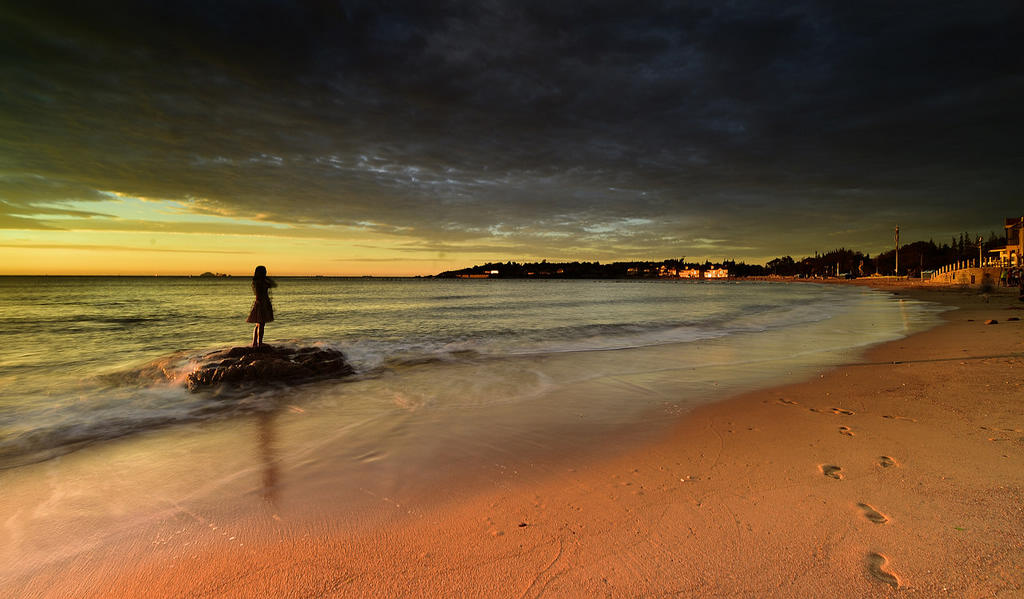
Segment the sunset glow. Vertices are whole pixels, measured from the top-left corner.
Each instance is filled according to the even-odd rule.
[[[34,228],[0,230],[0,262],[7,266],[1,274],[26,275],[38,274],[59,275],[106,274],[125,275],[168,275],[199,274],[206,271],[237,275],[250,274],[256,262],[269,262],[277,275],[361,276],[365,275],[396,276],[426,275],[461,265],[475,258],[471,251],[461,251],[457,243],[440,252],[405,247],[402,239],[374,231],[372,226],[321,226],[309,224],[284,224],[191,210],[187,202],[148,200],[111,195],[109,200],[91,203],[69,201],[44,207],[61,212],[30,217]]]
[[[3,597],[136,598],[331,597],[667,597],[712,598],[1019,597],[1024,584],[1022,332],[1024,301],[1024,4],[1021,0],[860,2],[727,0],[444,0],[105,0],[14,0],[0,8],[0,584]]]

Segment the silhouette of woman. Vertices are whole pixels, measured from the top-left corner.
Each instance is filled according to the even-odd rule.
[[[277,286],[273,280],[266,276],[266,266],[256,266],[251,285],[255,297],[255,301],[245,322],[256,324],[253,333],[253,347],[263,346],[265,324],[274,320],[273,309],[268,290]]]

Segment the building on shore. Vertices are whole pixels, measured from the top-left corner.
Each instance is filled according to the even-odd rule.
[[[989,251],[994,256],[991,256],[992,261],[996,262],[1002,266],[1009,267],[1020,267],[1024,262],[1024,217],[1006,218],[1004,228],[1006,232],[1006,245],[1001,248],[995,248]]]

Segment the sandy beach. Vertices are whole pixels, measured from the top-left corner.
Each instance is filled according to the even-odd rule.
[[[317,515],[296,522],[272,510],[222,509],[216,515],[173,512],[142,530],[99,542],[92,549],[1,580],[4,597],[571,597],[1024,597],[1024,322],[1024,308],[1013,293],[996,294],[986,302],[974,290],[920,289],[894,283],[891,292],[955,306],[940,327],[867,350],[860,360],[798,384],[753,392],[686,413],[662,435],[618,449],[615,440],[594,439],[598,450],[589,455],[531,458],[511,469],[490,469],[484,484],[467,480],[472,473],[441,478],[434,500],[409,506],[377,496],[381,517],[355,520],[331,504],[330,493],[310,496],[307,509]]]

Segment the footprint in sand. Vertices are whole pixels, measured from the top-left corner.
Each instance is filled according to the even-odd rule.
[[[863,515],[870,521],[877,524],[883,524],[888,522],[888,518],[871,506],[865,503],[858,503],[857,506],[863,511]]]
[[[500,530],[493,519],[487,516],[484,521],[487,525],[487,531],[491,536],[495,537],[499,537],[504,535],[504,531]]]
[[[875,578],[889,585],[898,590],[900,587],[899,579],[894,574],[889,571],[888,564],[888,560],[884,555],[876,553],[870,553],[867,558],[867,564],[869,573]]]
[[[980,430],[1000,432],[1024,432],[1024,430],[1012,428],[994,428],[986,426],[980,426]]]
[[[887,468],[892,467],[898,465],[896,461],[892,458],[887,456],[880,456],[877,463],[880,467]]]
[[[892,415],[883,415],[883,418],[887,419],[896,420],[903,420],[913,422],[918,422],[914,418]]]
[[[853,437],[855,435],[849,427],[845,426],[840,426],[838,430],[840,434],[847,436]]]
[[[778,403],[785,405],[799,405],[798,402],[790,400],[783,398],[778,398]]]
[[[837,408],[831,408],[832,414],[849,416],[855,414],[855,412],[848,410]]]
[[[819,468],[823,475],[839,480],[843,480],[844,475],[841,471],[841,467],[825,464],[827,465],[820,465]]]

